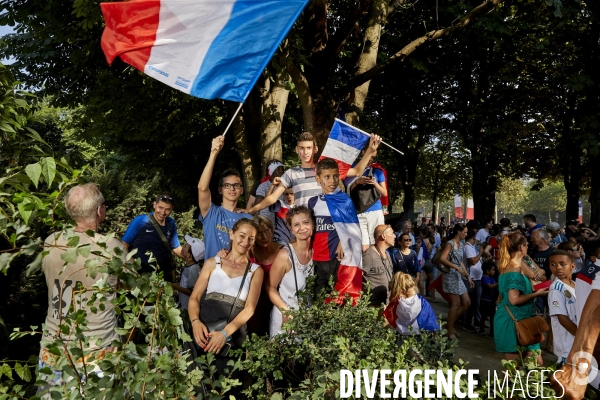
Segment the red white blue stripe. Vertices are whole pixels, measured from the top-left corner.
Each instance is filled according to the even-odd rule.
[[[106,24],[101,44],[109,65],[118,57],[148,75],[172,87],[194,96],[207,99],[219,98],[239,102],[243,102],[305,6],[309,0],[134,0],[114,3],[100,3]]]
[[[348,171],[351,167],[370,138],[368,134],[340,120],[336,119],[332,128],[330,134],[320,158],[331,158],[335,160],[338,165],[340,174],[340,179],[345,179]]]
[[[337,190],[335,193],[323,195],[324,200],[327,206],[340,241],[344,256],[340,263],[337,279],[334,288],[341,296],[348,294],[355,299],[359,297],[359,293],[362,289],[362,244],[360,227],[357,215],[353,204],[350,198],[344,192]]]

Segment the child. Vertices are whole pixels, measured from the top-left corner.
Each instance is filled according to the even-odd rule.
[[[324,158],[317,163],[316,170],[316,179],[322,189],[322,194],[311,198],[308,202],[308,208],[312,210],[316,221],[313,250],[313,257],[314,273],[316,277],[315,290],[317,294],[323,289],[329,286],[329,280],[333,276],[334,290],[342,295],[347,293],[356,299],[362,288],[362,274],[360,268],[362,259],[361,232],[355,208],[349,196],[339,189],[339,171],[337,163],[332,158]]]
[[[495,261],[492,260],[484,263],[482,266],[483,275],[481,281],[482,291],[480,301],[480,315],[481,313],[479,334],[484,335],[488,337],[494,337],[494,327],[493,325],[496,308],[496,304],[498,296],[498,284],[495,279],[495,271],[496,273]],[[488,316],[490,319],[490,329],[489,334],[485,335],[485,322]]]
[[[417,288],[415,282],[411,276],[401,272],[399,272],[394,275],[390,284],[390,303],[384,311],[384,315],[391,326],[396,329],[399,334],[405,336],[418,334],[422,329],[431,332],[441,329],[437,323],[436,317],[430,305],[422,296],[417,293]]]
[[[182,247],[182,256],[186,262],[186,266],[182,271],[179,285],[175,284],[172,284],[173,288],[179,292],[179,303],[182,310],[187,310],[190,296],[200,273],[199,261],[204,259],[205,251],[204,243],[200,239],[194,238],[189,235],[185,235],[186,244]]]
[[[552,328],[554,336],[554,353],[558,358],[558,363],[563,365],[572,347],[577,329],[577,324],[575,304],[576,303],[575,284],[572,278],[572,273],[575,267],[573,257],[569,252],[562,250],[555,250],[550,256],[550,268],[556,279],[552,284],[549,291],[548,298]]]

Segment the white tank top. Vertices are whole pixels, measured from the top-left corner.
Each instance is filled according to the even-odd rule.
[[[285,246],[284,248],[288,254],[288,258],[292,267],[292,269],[284,274],[278,290],[281,298],[290,309],[298,309],[298,305],[296,293],[296,284],[294,278],[294,273],[293,266],[295,265],[298,288],[301,291],[305,289],[306,285],[307,277],[313,274],[312,261],[312,257],[307,264],[301,264],[293,247],[290,243],[289,247]]]
[[[216,265],[215,269],[211,274],[209,278],[206,294],[214,292],[228,295],[233,297],[237,296],[242,281],[243,275],[235,278],[231,278],[225,273],[221,267],[221,258],[217,256],[215,257]],[[253,274],[260,265],[252,263],[243,285],[239,298],[240,301],[245,301],[248,295]]]

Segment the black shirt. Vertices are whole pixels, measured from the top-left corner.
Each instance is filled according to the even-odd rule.
[[[553,247],[549,247],[546,251],[534,251],[531,255],[531,257],[536,264],[545,271],[546,275],[546,280],[550,278],[552,273],[549,266],[549,258],[553,251]]]

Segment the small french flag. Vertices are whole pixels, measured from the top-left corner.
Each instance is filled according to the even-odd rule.
[[[319,160],[326,158],[332,158],[337,162],[340,174],[340,179],[345,179],[348,171],[351,167],[370,138],[370,136],[364,132],[336,118],[324,149]]]

